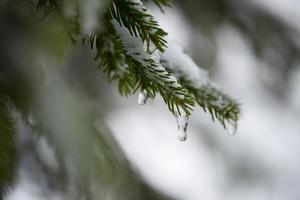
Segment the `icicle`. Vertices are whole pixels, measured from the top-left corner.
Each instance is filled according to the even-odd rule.
[[[233,120],[227,120],[225,121],[226,129],[227,133],[230,135],[235,135],[237,132],[237,122]]]
[[[178,115],[176,116],[177,120],[178,132],[178,136],[179,140],[183,142],[186,141],[187,137],[187,132],[188,120],[188,116],[184,115],[185,116]]]
[[[145,105],[147,101],[148,97],[148,94],[146,90],[142,90],[139,95],[138,98],[138,104],[141,105]]]

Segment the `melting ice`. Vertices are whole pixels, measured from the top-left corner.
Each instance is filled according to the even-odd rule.
[[[227,133],[230,135],[235,135],[237,132],[237,122],[233,120],[227,120],[225,121],[226,129]]]
[[[180,141],[186,141],[187,137],[187,132],[188,120],[188,116],[184,115],[185,116],[178,115],[176,116],[177,120],[178,132],[178,137]]]
[[[145,105],[147,101],[148,97],[148,94],[146,90],[142,90],[139,95],[138,98],[138,104],[141,105]]]

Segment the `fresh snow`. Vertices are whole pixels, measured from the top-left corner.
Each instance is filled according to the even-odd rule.
[[[167,61],[168,65],[168,66],[176,75],[181,76],[183,75],[185,77],[189,80],[193,82],[194,86],[197,87],[208,84],[209,82],[208,75],[206,70],[200,68],[192,59],[192,58],[183,51],[182,47],[177,44],[176,41],[168,41],[168,48],[165,53],[161,53],[161,58],[163,61]]]

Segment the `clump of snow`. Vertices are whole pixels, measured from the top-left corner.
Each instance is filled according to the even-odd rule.
[[[181,46],[179,46],[176,42],[172,41],[168,41],[168,48],[165,53],[161,53],[161,58],[163,61],[167,61],[168,65],[168,66],[175,74],[180,73],[179,76],[185,76],[188,80],[192,81],[195,87],[197,87],[208,84],[209,80],[208,75],[206,70],[202,69],[194,62],[190,56],[185,53],[184,52]]]
[[[145,49],[144,51],[144,46],[143,41],[139,38],[131,35],[128,30],[124,27],[119,25],[119,23],[115,20],[112,21],[112,22],[114,26],[117,33],[121,39],[124,46],[128,54],[134,58],[136,60],[144,65],[148,64],[145,61],[151,58],[151,55],[146,53]]]

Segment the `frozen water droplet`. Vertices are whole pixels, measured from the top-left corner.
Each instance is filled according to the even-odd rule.
[[[230,135],[235,135],[237,132],[237,122],[233,120],[227,120],[225,121],[226,129],[227,133]]]
[[[145,105],[147,101],[148,97],[148,94],[146,90],[142,90],[139,95],[138,98],[138,104],[141,105]]]
[[[187,137],[187,132],[182,129],[179,129],[178,132],[178,139],[183,142],[186,141]]]
[[[188,120],[188,116],[184,115],[185,116],[178,115],[176,116],[177,120],[178,132],[178,137],[180,141],[186,141],[187,137],[187,132]]]

